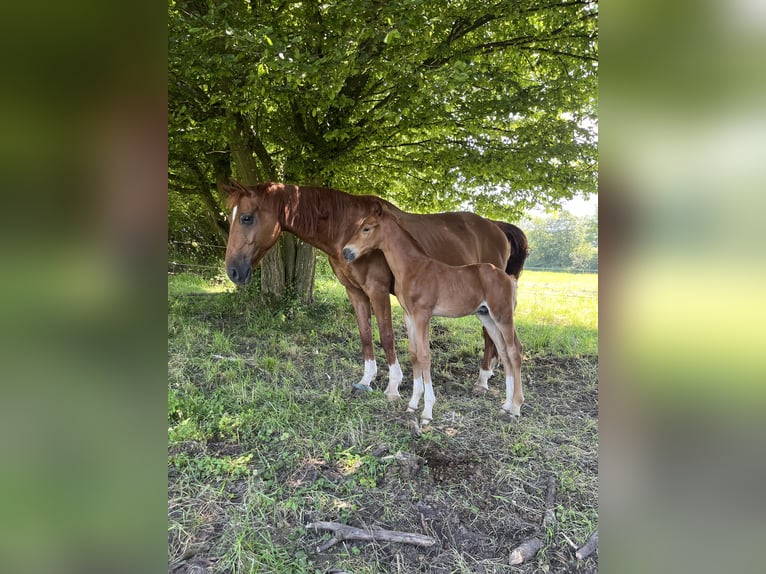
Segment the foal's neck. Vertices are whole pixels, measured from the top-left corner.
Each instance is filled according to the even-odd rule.
[[[411,266],[422,263],[434,261],[408,231],[407,231],[392,217],[384,217],[381,221],[380,230],[384,233],[379,247],[383,252],[390,267],[395,276],[402,276]]]

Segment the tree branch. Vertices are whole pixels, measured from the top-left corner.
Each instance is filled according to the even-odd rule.
[[[597,550],[598,546],[598,530],[596,530],[590,537],[587,543],[582,547],[576,551],[576,558],[580,560],[584,559]]]
[[[356,540],[386,542],[393,542],[417,545],[420,546],[431,546],[436,544],[437,540],[431,537],[418,534],[380,529],[363,529],[350,526],[335,522],[314,522],[306,525],[306,529],[327,530],[334,532],[334,536],[328,541],[317,547],[317,552],[321,553],[339,542],[346,540]]]

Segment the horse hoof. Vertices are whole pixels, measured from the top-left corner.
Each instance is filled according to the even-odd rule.
[[[373,390],[371,386],[361,383],[356,383],[352,385],[352,389],[366,392],[370,392]]]
[[[432,420],[433,419],[429,419],[423,418],[422,420],[421,418],[420,424],[421,428],[426,426],[429,425]]]
[[[511,418],[515,418],[520,416],[520,410],[519,408],[517,412],[513,412],[513,409],[509,410],[504,409],[506,408],[501,407],[498,414],[507,416]]]
[[[407,413],[411,413],[415,412],[416,409],[412,408],[413,407],[408,407],[406,410]]]
[[[486,387],[478,386],[474,386],[472,390],[472,394],[475,396],[481,396],[485,395],[488,391],[489,389]]]
[[[386,394],[384,393],[388,401],[391,402],[395,401],[401,398],[401,396],[399,393],[393,394]]]

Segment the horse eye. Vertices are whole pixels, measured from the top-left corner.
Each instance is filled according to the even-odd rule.
[[[240,222],[243,224],[248,225],[252,223],[253,221],[253,216],[251,215],[241,215],[240,218]]]
[[[371,227],[365,227],[361,230],[365,233],[369,233],[370,230],[371,232]]]

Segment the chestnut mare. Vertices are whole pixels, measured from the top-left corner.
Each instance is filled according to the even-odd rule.
[[[506,383],[506,399],[501,408],[502,412],[518,415],[524,400],[520,374],[522,350],[515,331],[514,314],[516,303],[516,278],[490,263],[452,266],[432,258],[402,225],[391,209],[377,202],[341,251],[350,264],[375,248],[382,251],[395,277],[395,293],[403,309],[408,333],[409,348],[413,369],[413,392],[407,410],[412,413],[418,408],[421,397],[425,395],[420,424],[426,425],[433,419],[432,410],[435,400],[430,371],[429,324],[432,316],[459,317],[475,314],[480,320],[495,344],[505,371]]]
[[[358,384],[369,386],[377,372],[372,343],[371,308],[376,317],[381,341],[389,368],[389,382],[384,394],[391,399],[399,396],[398,388],[403,376],[395,353],[389,294],[393,292],[393,276],[381,251],[370,252],[352,266],[342,257],[342,248],[363,218],[379,198],[351,195],[335,189],[267,183],[247,187],[233,180],[231,186],[223,186],[227,193],[231,215],[230,230],[225,262],[228,276],[235,284],[244,285],[252,278],[252,270],[276,242],[282,231],[288,231],[327,254],[332,269],[345,288],[354,310],[361,338],[364,362],[364,375]],[[509,223],[491,221],[470,213],[450,213],[419,215],[404,212],[387,202],[383,203],[397,215],[403,225],[419,242],[429,255],[447,263],[457,265],[487,261],[505,269],[507,273],[519,276],[527,255],[527,238],[519,228]],[[487,390],[497,351],[485,329],[484,334],[485,347],[483,360],[475,390]]]

